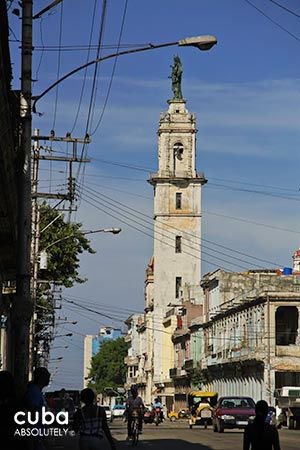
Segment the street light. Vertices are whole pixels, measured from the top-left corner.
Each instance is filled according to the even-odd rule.
[[[83,231],[82,233],[83,235],[90,234],[98,233],[102,232],[107,233],[118,234],[121,232],[121,228],[107,228],[103,229],[93,230]],[[57,240],[49,244],[46,248],[41,251],[41,253],[46,251],[48,249],[54,245],[60,242],[70,238],[74,236],[75,234],[73,233],[69,235],[68,235]]]
[[[62,349],[66,349],[70,347],[67,345],[65,346],[60,346],[52,347],[51,350]]]
[[[57,325],[60,325],[69,324],[75,325],[79,322],[75,321],[57,321],[60,319],[56,319]]]
[[[73,336],[73,333],[67,333],[69,334],[56,335],[52,338],[54,339],[60,337],[69,337]]]
[[[96,59],[80,66],[74,69],[63,76],[57,80],[53,83],[46,89],[40,94],[32,97],[33,101],[32,107],[32,111],[36,114],[36,103],[50,91],[59,84],[63,81],[85,68],[98,63],[112,58],[121,56],[155,49],[164,47],[173,46],[192,46],[198,48],[199,50],[206,51],[210,49],[217,44],[217,37],[210,35],[201,35],[199,36],[191,37],[167,43],[157,44],[153,44],[151,43],[146,46],[113,53]]]
[[[56,361],[60,361],[64,358],[62,357],[58,357],[56,358],[52,358],[47,361],[49,362]]]

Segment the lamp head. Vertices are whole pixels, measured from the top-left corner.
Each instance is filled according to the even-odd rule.
[[[217,44],[217,39],[215,36],[211,35],[204,35],[202,36],[197,36],[180,40],[178,43],[179,46],[193,46],[199,49],[200,50],[205,51],[210,50],[213,46]]]

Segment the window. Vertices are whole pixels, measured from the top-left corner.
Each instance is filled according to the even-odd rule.
[[[176,209],[181,209],[182,207],[182,193],[176,193]]]
[[[176,277],[175,287],[176,297],[177,298],[179,298],[181,286],[182,286],[182,277]]]
[[[180,236],[176,236],[175,239],[175,253],[181,253],[182,251],[182,237]]]

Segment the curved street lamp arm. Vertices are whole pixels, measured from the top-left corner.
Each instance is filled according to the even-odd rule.
[[[36,114],[36,103],[50,91],[63,81],[78,72],[85,68],[102,61],[121,56],[128,54],[131,54],[145,51],[164,47],[178,45],[178,41],[174,41],[176,42],[172,42],[160,44],[148,44],[147,46],[118,52],[101,57],[84,64],[74,69],[63,76],[50,85],[49,87],[40,94],[32,97],[34,101],[32,107],[32,111]]]

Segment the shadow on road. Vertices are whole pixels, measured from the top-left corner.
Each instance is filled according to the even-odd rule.
[[[127,442],[123,440],[117,440],[117,449],[139,448],[143,449],[142,448],[146,449],[148,448],[152,448],[156,450],[212,450],[212,448],[202,444],[198,443],[193,443],[180,439],[149,439],[141,437],[137,447],[132,447],[132,442]]]

